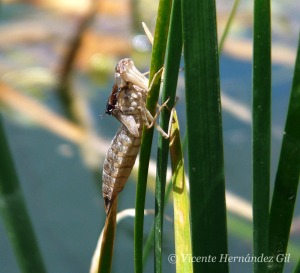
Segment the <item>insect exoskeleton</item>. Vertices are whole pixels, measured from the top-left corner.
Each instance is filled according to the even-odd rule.
[[[141,135],[143,123],[143,119],[140,113],[146,108],[145,101],[146,103],[148,79],[136,69],[133,63],[130,59],[122,59],[116,67],[115,82],[106,106],[106,113],[112,115],[119,120],[122,124],[115,136],[108,151],[104,162],[102,179],[103,183],[102,190],[105,204],[106,214],[108,215],[113,202],[118,194],[123,188],[128,179],[138,154],[141,142]]]
[[[122,88],[124,86],[129,85],[134,85],[140,90],[142,90],[147,93],[149,81],[142,73],[138,71],[134,64],[132,60],[128,58],[124,58],[116,65],[115,72],[115,82],[118,86]]]
[[[163,107],[165,107],[168,100],[160,107],[156,115],[153,117],[146,107],[146,101],[148,93],[148,88],[149,80],[141,73],[136,68],[132,60],[127,58],[121,60],[117,65],[115,71],[115,81],[106,106],[106,113],[113,116],[119,120],[122,124],[115,136],[107,153],[104,163],[102,180],[103,178],[103,183],[102,190],[105,203],[106,214],[108,215],[111,207],[117,195],[123,188],[130,174],[136,159],[140,147],[141,141],[142,128],[144,123],[148,128],[155,126],[164,137],[168,139],[168,136],[156,122],[157,115]]]

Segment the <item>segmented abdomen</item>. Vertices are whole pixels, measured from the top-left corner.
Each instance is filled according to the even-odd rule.
[[[108,151],[104,162],[102,179],[103,183],[102,188],[103,196],[105,204],[106,214],[108,215],[112,204],[117,195],[123,188],[128,179],[136,159],[140,147],[141,141],[141,134],[142,124],[140,124],[138,137],[133,136],[124,125],[121,126],[112,141],[111,146]]]

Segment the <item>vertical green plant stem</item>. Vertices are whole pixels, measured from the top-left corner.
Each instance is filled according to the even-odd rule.
[[[235,15],[240,1],[239,0],[235,0],[233,7],[228,20],[226,24],[226,26],[221,38],[219,46],[219,53],[221,53],[222,52],[223,44],[226,38],[233,21],[233,19]],[[146,242],[145,245],[143,253],[143,263],[144,265],[148,256],[149,256],[150,250],[153,245],[154,233],[154,231],[153,226],[149,234]],[[186,150],[187,142],[187,134],[185,133],[182,144],[182,150],[184,151]],[[166,200],[167,200],[169,195],[167,192],[165,196]],[[176,19],[180,21],[178,18],[180,17],[179,15]],[[173,24],[172,22],[171,25]],[[171,182],[170,185],[171,187]]]
[[[293,272],[296,273],[300,273],[300,259],[299,259],[297,264]]]
[[[236,14],[238,6],[240,2],[240,0],[235,0],[233,7],[231,11],[225,27],[220,40],[218,48],[219,50],[219,55],[221,55],[223,50],[223,46],[226,39],[228,35],[230,29],[232,25],[233,20]],[[182,143],[182,150],[184,151],[186,150],[187,142],[187,135],[185,132]]]
[[[24,273],[40,272],[42,273],[46,271],[40,252],[38,245],[22,193],[9,149],[4,130],[1,117],[0,115],[0,167],[1,165],[0,174],[0,211],[3,218],[6,229],[14,251],[21,270]]]
[[[192,254],[191,243],[190,224],[189,213],[189,199],[186,184],[183,158],[183,154],[181,149],[181,145],[178,121],[177,116],[174,110],[174,121],[172,124],[172,131],[170,143],[170,153],[172,169],[173,196],[174,204],[174,224],[175,236],[176,264],[176,272],[183,272],[187,273],[189,272],[193,272],[193,268],[191,260],[187,259],[185,261],[184,257],[187,257]]]
[[[298,49],[294,72],[293,81],[289,105],[287,117],[277,172],[270,213],[269,249],[269,254],[275,257],[280,254],[285,254],[286,252],[294,209],[299,181],[300,167],[300,100],[300,34],[299,39]],[[283,262],[279,262],[274,258],[271,264],[269,264],[269,272],[276,273],[282,272],[284,264]]]
[[[102,240],[99,260],[98,273],[109,273],[111,272],[114,244],[116,225],[116,216],[117,212],[118,196],[113,203],[109,215],[107,216],[104,228]]]
[[[166,133],[168,130],[170,115],[170,109],[174,106],[177,83],[182,49],[182,38],[181,31],[182,27],[181,22],[181,4],[180,0],[174,0],[172,7],[170,27],[166,53],[166,63],[164,73],[164,81],[162,93],[162,103],[169,99],[168,106],[169,109],[164,108],[161,113],[160,126]],[[154,222],[155,234],[154,246],[155,248],[155,272],[162,272],[162,256],[163,224],[164,203],[166,179],[167,168],[169,147],[169,140],[163,138],[161,134],[159,134],[158,139],[157,162],[157,172],[155,188],[155,218]]]
[[[149,257],[150,252],[154,244],[154,222],[149,233],[146,241],[145,244],[143,251],[143,264],[144,266],[146,262],[148,257]],[[165,200],[169,200],[172,189],[172,181],[169,181],[166,188]],[[165,209],[165,206],[164,207]]]
[[[253,238],[253,255],[257,257],[262,254],[267,255],[268,251],[268,237],[269,215],[270,173],[270,149],[271,143],[270,139],[271,125],[271,39],[270,5],[270,1],[254,0],[254,26],[253,65],[253,148]],[[259,273],[267,272],[267,263],[254,263],[254,272]]]
[[[223,46],[226,38],[228,34],[233,20],[236,14],[237,9],[240,2],[240,0],[235,0],[233,7],[229,16],[228,20],[226,24],[220,40],[219,45],[219,53],[223,50]]]
[[[218,272],[227,273],[229,264],[225,261],[219,262],[222,254],[227,253],[227,238],[225,192],[224,164],[223,153],[221,108],[220,103],[219,68],[215,1],[205,1],[183,0],[182,5],[183,39],[184,43],[185,74],[188,142],[188,159],[190,186],[192,237],[192,244],[193,256],[216,257],[216,262],[208,263],[193,263],[194,272],[214,273]]]
[[[143,239],[143,234],[144,212],[146,191],[148,171],[153,135],[153,128],[149,129],[144,128],[143,132],[141,149],[140,154],[140,162],[138,174],[138,181],[136,193],[136,216],[135,221],[134,244],[134,253],[135,273],[141,273],[143,268],[142,261]],[[159,5],[154,38],[154,43],[151,61],[150,76],[149,84],[151,82],[154,76],[163,66],[165,54],[165,50],[167,41],[171,8],[171,0],[160,0]],[[153,83],[152,88],[147,99],[147,107],[152,114],[155,113],[157,101],[158,100],[160,85],[160,80]]]

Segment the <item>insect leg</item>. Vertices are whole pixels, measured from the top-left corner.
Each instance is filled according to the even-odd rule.
[[[152,87],[153,84],[157,78],[158,77],[163,73],[164,68],[163,66],[160,70],[159,68],[159,71],[155,73],[151,82],[148,88],[148,91],[150,91]]]
[[[142,21],[142,25],[147,36],[151,44],[152,46],[153,44],[154,39],[149,29],[145,23],[143,22]]]
[[[177,103],[179,99],[178,96],[175,96],[175,99],[173,109]],[[172,109],[169,108],[168,105],[165,105],[165,106],[171,113]],[[161,106],[162,107],[158,102],[156,107],[157,107],[159,110]],[[167,103],[170,98],[167,98],[169,99],[166,101]]]
[[[175,105],[174,106],[171,110],[171,111],[168,128],[168,133],[165,132],[156,122],[156,120],[159,114],[164,107],[166,107],[170,110],[167,105],[167,101],[168,102],[170,98],[168,98],[159,108],[158,112],[156,113],[154,117],[153,117],[149,111],[145,108],[147,117],[147,121],[144,121],[144,122],[147,127],[148,128],[152,128],[150,127],[155,126],[157,130],[161,133],[164,138],[168,139],[170,136],[171,128],[173,120]],[[177,103],[178,99],[178,97],[176,97],[175,100],[175,104]],[[151,123],[148,122],[150,121]]]
[[[163,137],[167,139],[169,138],[169,134],[168,134],[165,132],[164,131],[155,121],[153,117],[150,112],[146,109],[146,113],[148,121],[152,122],[151,123],[151,126],[147,126],[147,124],[144,124],[148,127],[146,128],[152,128],[150,127],[155,126],[157,130],[161,133]]]
[[[168,102],[170,98],[169,98],[160,106],[159,107],[159,108],[157,112],[153,118],[151,114],[152,120],[150,124],[149,124],[148,128],[151,128],[154,124],[156,121],[158,117],[158,116],[164,107],[167,107],[169,109],[167,105]]]

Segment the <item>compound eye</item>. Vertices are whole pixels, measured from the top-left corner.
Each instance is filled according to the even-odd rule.
[[[109,103],[106,104],[106,109],[105,113],[108,113],[106,114],[111,115],[113,110],[115,109],[114,105],[113,105]]]

